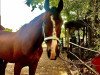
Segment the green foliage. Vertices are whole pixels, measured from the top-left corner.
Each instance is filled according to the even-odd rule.
[[[52,7],[53,6],[57,7],[58,5],[59,0],[50,0],[50,6]]]
[[[43,3],[42,5],[43,0],[26,0],[26,4],[30,7],[31,5],[32,8],[32,12],[35,8],[39,7],[38,8],[42,10],[43,8]]]
[[[68,21],[73,20],[80,18],[84,18],[86,15],[87,14],[88,15],[92,13],[88,11],[91,11],[92,10],[91,7],[90,3],[91,5],[91,0],[63,0],[64,4],[63,10],[62,13],[63,16],[67,18],[64,18]],[[26,0],[26,3],[27,5],[32,7],[32,12],[35,8],[39,8],[41,11],[43,9],[44,1],[46,0]],[[50,7],[55,6],[57,7],[59,0],[48,0],[50,1],[49,4],[50,2]]]
[[[12,29],[7,28],[6,27],[4,31],[11,32],[12,32]]]
[[[35,8],[39,8],[41,11],[43,9],[43,5],[45,0],[26,0],[26,4],[30,7],[31,5],[32,8],[32,12]],[[50,0],[50,7],[55,6],[57,7],[59,0]]]
[[[88,10],[89,8],[89,0],[63,0],[65,1],[64,4],[64,9],[63,14],[66,16],[67,20],[67,21],[74,20],[78,18],[82,18],[81,17],[83,18]]]
[[[61,30],[61,35],[60,36],[61,38],[65,37],[65,28],[63,26]]]

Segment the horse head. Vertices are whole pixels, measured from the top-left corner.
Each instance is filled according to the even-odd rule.
[[[45,7],[46,12],[44,16],[44,39],[47,45],[47,51],[48,57],[52,60],[56,59],[57,57],[58,55],[59,57],[59,52],[60,52],[58,44],[59,44],[59,40],[61,31],[62,20],[60,14],[60,13],[63,8],[63,1],[61,0],[59,2],[58,7],[55,7],[49,8],[49,0],[45,0],[44,9]]]

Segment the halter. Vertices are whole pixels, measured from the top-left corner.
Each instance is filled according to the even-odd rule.
[[[53,23],[53,31],[52,36],[46,37],[45,35],[44,28],[45,24],[44,21],[42,27],[43,31],[44,41],[51,40],[57,40],[61,45],[61,43],[58,37],[56,37],[56,32],[55,25],[55,21],[53,20],[53,16],[51,16],[51,20]]]

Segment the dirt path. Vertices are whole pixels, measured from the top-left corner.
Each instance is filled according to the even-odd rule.
[[[56,60],[52,60],[48,59],[47,54],[45,48],[42,55],[42,57],[41,57],[39,62],[38,65],[36,72],[36,75],[68,75],[67,72],[66,65],[67,67],[66,63],[65,63],[59,58]],[[13,75],[14,71],[13,72],[14,64],[10,63],[7,65],[6,71],[6,75]],[[21,74],[22,75],[28,75],[28,67],[26,67],[22,69]]]

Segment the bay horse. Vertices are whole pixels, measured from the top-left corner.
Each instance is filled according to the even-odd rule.
[[[0,75],[5,75],[5,70],[7,62],[0,58]],[[1,24],[0,26],[0,31],[6,30],[5,29]],[[0,21],[1,21],[1,15],[0,17]],[[2,22],[0,22],[0,23],[1,23]]]
[[[0,58],[4,60],[5,61],[12,63],[15,63],[14,70],[14,75],[20,75],[21,69],[26,66],[29,66],[29,75],[35,75],[35,73],[38,63],[39,60],[43,51],[42,46],[41,46],[43,41],[45,40],[45,41],[47,45],[47,52],[48,56],[51,60],[55,60],[59,54],[59,46],[58,48],[59,41],[58,43],[61,31],[62,20],[60,16],[60,13],[63,8],[63,1],[61,0],[59,2],[58,7],[55,7],[49,8],[49,0],[45,0],[44,6],[45,10],[47,11],[41,14],[37,17],[35,18],[27,24],[23,25],[17,32],[8,32],[0,31]]]

